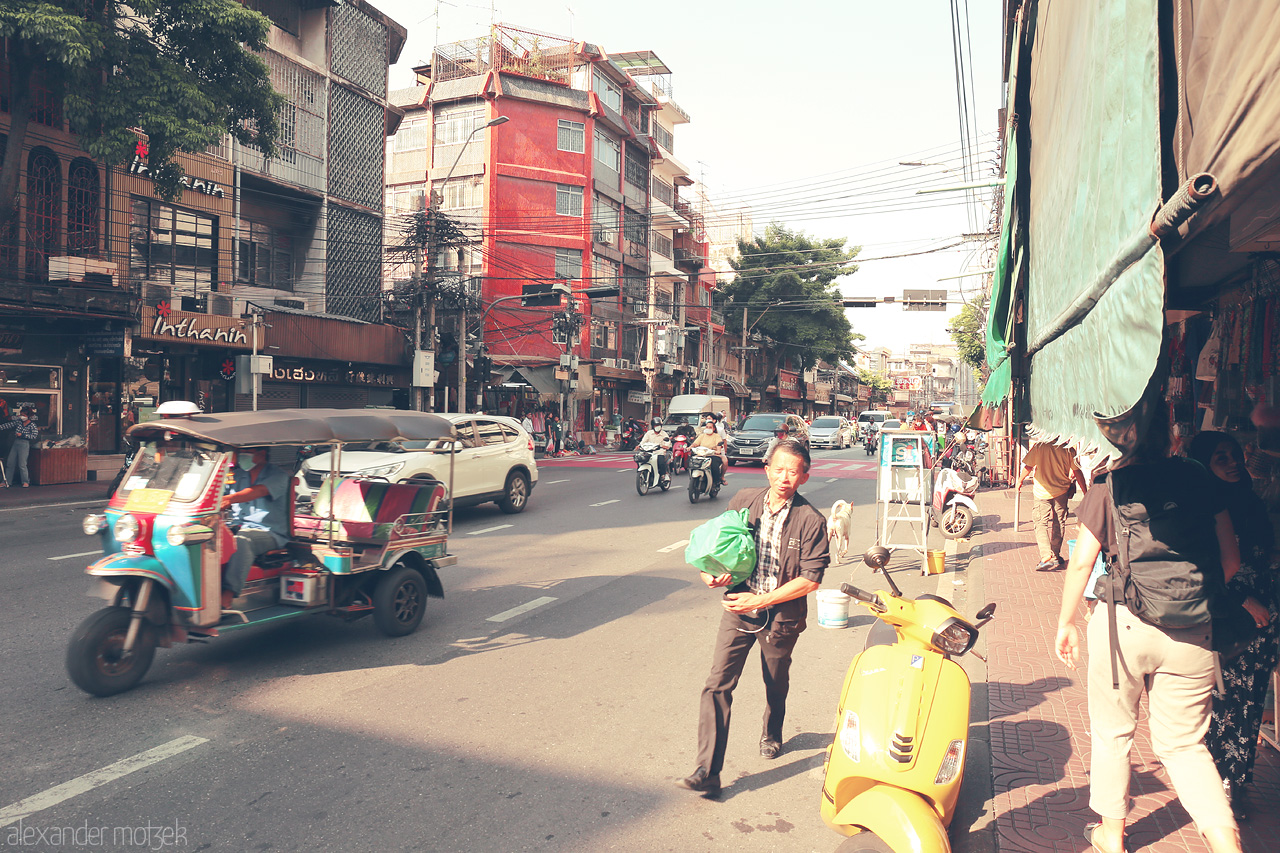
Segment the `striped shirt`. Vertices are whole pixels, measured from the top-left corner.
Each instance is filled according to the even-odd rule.
[[[748,582],[749,587],[755,594],[767,594],[777,588],[781,569],[782,535],[786,520],[792,506],[793,498],[789,498],[776,513],[771,510],[767,495],[760,516],[756,537],[757,541],[757,564]]]
[[[24,423],[17,419],[15,419],[0,425],[0,430],[4,430],[12,428],[16,430],[16,438],[30,441],[34,441],[38,438],[39,432],[38,426],[33,419]]]

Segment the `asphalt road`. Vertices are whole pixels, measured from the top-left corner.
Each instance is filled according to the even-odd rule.
[[[739,686],[721,801],[708,801],[674,784],[693,769],[698,695],[706,675],[720,606],[681,557],[690,529],[723,509],[734,489],[765,484],[762,469],[736,467],[721,499],[689,505],[680,477],[671,492],[638,496],[627,456],[544,464],[527,512],[508,517],[491,505],[457,512],[451,548],[460,563],[441,572],[447,598],[430,601],[424,625],[409,638],[385,639],[368,620],[347,624],[321,615],[239,632],[206,644],[160,649],[149,673],[134,691],[104,700],[87,697],[70,684],[62,664],[68,636],[101,603],[86,596],[85,553],[96,543],[78,529],[86,507],[31,507],[0,514],[0,720],[0,846],[34,850],[212,850],[216,851],[833,850],[840,840],[818,818],[821,766],[845,669],[872,619],[855,609],[850,630],[821,629],[811,600],[809,627],[797,647],[783,756],[770,763],[756,754],[764,692],[753,663]],[[824,588],[848,579],[872,588],[884,585],[854,558],[874,540],[873,468],[860,449],[819,452],[804,494],[822,508],[841,498],[855,503],[855,536],[848,564],[830,568]],[[951,575],[922,577],[910,566],[897,577],[909,595],[952,586]],[[26,801],[32,813],[19,823],[5,822],[6,807]]]

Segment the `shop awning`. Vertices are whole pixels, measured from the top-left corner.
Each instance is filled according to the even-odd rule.
[[[729,387],[735,396],[742,397],[747,397],[750,393],[749,389],[744,384],[733,378],[721,376],[716,378],[717,384],[724,384]]]
[[[1158,243],[1126,257],[1138,236],[1149,233],[1150,219],[1162,200],[1159,100],[1158,0],[1038,5],[1025,101],[1014,104],[1027,131],[1028,226],[1026,340],[1034,342],[1061,328],[1066,330],[1029,356],[1030,422],[1047,440],[1071,440],[1112,450],[1092,419],[1095,411],[1109,416],[1128,410],[1139,400],[1158,362],[1163,328],[1164,258]],[[1106,278],[1113,282],[1085,315],[1064,324],[1062,314],[1082,295]]]
[[[837,393],[833,395],[836,403],[852,403],[853,399],[851,396],[843,394]]]
[[[545,366],[527,366],[509,369],[509,372],[504,379],[504,383],[522,383],[531,386],[540,394],[558,395],[561,389],[558,381],[554,376],[555,367],[551,365]]]

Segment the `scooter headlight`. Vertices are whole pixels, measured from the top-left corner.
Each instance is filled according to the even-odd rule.
[[[860,762],[860,722],[856,713],[851,710],[845,710],[842,723],[839,728],[838,737],[841,748],[845,755],[854,762]]]
[[[95,535],[106,529],[107,525],[105,515],[99,514],[90,514],[85,517],[82,523],[82,528],[85,534],[90,535]]]
[[[954,617],[943,622],[942,626],[934,633],[933,644],[943,652],[950,655],[962,655],[971,649],[979,634],[974,627]]]
[[[137,518],[131,514],[126,513],[120,516],[114,525],[113,532],[115,539],[122,544],[133,543],[141,533],[141,525]]]
[[[940,765],[934,785],[944,785],[950,783],[957,775],[963,766],[964,740],[952,740]]]

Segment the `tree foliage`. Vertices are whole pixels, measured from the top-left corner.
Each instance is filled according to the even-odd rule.
[[[861,247],[845,248],[845,238],[815,240],[775,222],[768,225],[763,236],[749,241],[738,240],[738,256],[730,262],[739,275],[723,290],[723,307],[730,324],[741,322],[744,308],[747,328],[768,336],[798,358],[804,367],[811,367],[820,359],[831,363],[852,357],[853,342],[864,337],[853,332],[833,281],[858,270],[853,261]]]
[[[199,152],[218,142],[226,133],[272,157],[280,131],[278,115],[286,100],[272,89],[267,64],[252,51],[265,47],[271,21],[233,0],[85,0],[5,0],[0,6],[0,37],[9,38],[11,126],[0,167],[0,228],[14,215],[21,156],[35,94],[47,90],[79,138],[79,145],[96,159],[109,164],[122,164],[134,155],[138,130],[146,135],[148,172],[162,198],[177,198],[182,171],[171,159],[179,152]]]
[[[893,388],[893,383],[888,377],[859,367],[856,371],[858,381],[862,384],[870,388],[869,402],[886,401],[889,393]]]
[[[985,382],[990,372],[986,359],[986,333],[988,296],[984,295],[980,298],[969,302],[950,323],[950,335],[957,348],[961,361],[970,366],[981,381]]]

